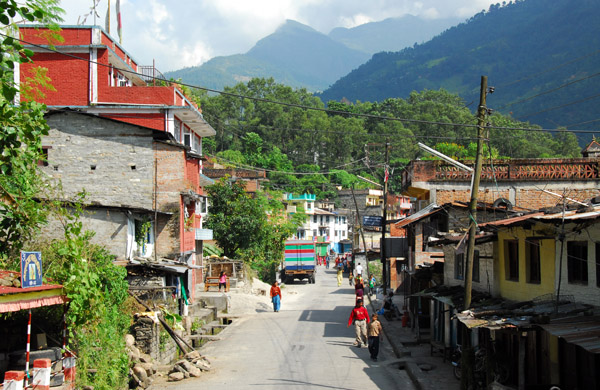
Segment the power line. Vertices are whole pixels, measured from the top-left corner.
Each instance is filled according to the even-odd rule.
[[[330,114],[342,115],[366,118],[371,119],[384,120],[420,124],[425,124],[456,127],[469,127],[476,128],[477,124],[461,124],[446,122],[432,121],[385,116],[362,113],[356,113],[344,111],[332,110],[325,108],[308,106],[292,103],[278,101],[232,93],[185,83],[178,81],[169,81],[170,83],[227,96],[289,107],[322,112]],[[84,61],[105,67],[111,67],[108,65],[66,53],[61,52],[55,49],[42,45],[35,44],[18,38],[10,37],[13,39],[25,44],[79,60]],[[113,67],[114,69],[145,77],[145,78],[163,81],[165,81],[157,77],[145,75],[128,69]],[[500,129],[510,130],[530,130],[529,128],[509,127],[503,127]],[[542,131],[556,131],[556,129],[539,129]],[[499,129],[501,128],[493,126],[487,126],[491,129]],[[0,32],[0,36],[9,37],[9,36]],[[578,130],[569,130],[575,132]]]
[[[555,110],[576,104],[577,104],[594,99],[600,97],[600,93],[596,95],[590,96],[579,100],[567,103],[562,105],[556,106],[526,115],[520,116],[520,118],[526,118],[538,115],[546,112]],[[584,132],[579,130],[576,132]],[[568,130],[572,132],[574,131],[572,130]]]
[[[600,75],[600,73],[595,73],[595,74],[576,80],[563,84],[555,88],[541,92],[537,94],[517,101],[506,104],[497,108],[499,110],[506,108],[515,104],[522,103],[533,99],[537,97],[545,95],[556,91],[566,87],[589,79]]]

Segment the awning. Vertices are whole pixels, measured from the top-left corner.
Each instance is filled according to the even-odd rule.
[[[45,306],[49,306],[67,303],[67,298],[64,294],[64,289],[62,285],[43,285],[38,287],[23,288],[13,287],[0,287],[0,313],[12,312],[31,309]],[[6,271],[0,271],[1,274],[19,274],[18,272]]]

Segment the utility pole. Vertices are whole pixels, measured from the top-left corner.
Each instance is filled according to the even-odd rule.
[[[471,194],[471,198],[469,206],[469,212],[470,224],[467,251],[467,263],[465,279],[465,295],[464,310],[468,309],[471,305],[472,291],[472,280],[475,240],[477,225],[476,221],[478,193],[482,166],[483,144],[485,121],[487,110],[486,104],[487,84],[487,76],[481,76],[480,101],[477,112],[477,151],[473,176]]]
[[[389,139],[386,139],[385,148],[384,182],[383,191],[383,206],[382,229],[382,235],[380,247],[381,261],[382,265],[383,292],[385,296],[387,294],[388,278],[388,272],[387,267],[388,267],[386,255],[385,244],[386,227],[387,219],[387,201],[388,183],[389,173],[388,169],[389,161]]]

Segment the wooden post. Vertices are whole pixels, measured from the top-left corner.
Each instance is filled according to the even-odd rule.
[[[482,75],[481,79],[480,102],[478,109],[477,142],[477,151],[472,183],[471,196],[469,207],[469,211],[470,225],[467,251],[465,283],[465,297],[464,310],[468,309],[471,305],[473,264],[475,240],[477,225],[476,220],[478,195],[480,179],[482,167],[483,143],[483,137],[485,122],[485,118],[487,111],[486,105],[487,77]]]

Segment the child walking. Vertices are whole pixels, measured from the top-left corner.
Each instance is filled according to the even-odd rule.
[[[380,322],[378,320],[378,315],[373,313],[372,320],[368,326],[368,349],[370,353],[370,356],[373,361],[377,361],[377,358],[379,350],[380,335],[382,331],[382,327]]]

